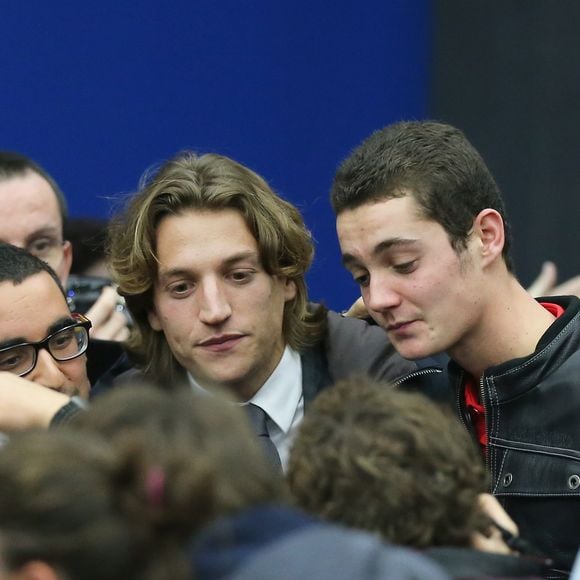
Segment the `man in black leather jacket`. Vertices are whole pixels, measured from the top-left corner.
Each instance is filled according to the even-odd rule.
[[[491,489],[520,527],[520,533],[565,569],[569,569],[580,542],[580,302],[575,297],[533,299],[515,278],[509,253],[510,231],[501,194],[482,158],[458,129],[436,122],[403,122],[388,127],[370,136],[339,168],[331,193],[344,264],[359,284],[369,314],[388,332],[390,340],[404,358],[417,359],[445,351],[452,360],[450,368],[458,415],[478,442],[491,475]]]

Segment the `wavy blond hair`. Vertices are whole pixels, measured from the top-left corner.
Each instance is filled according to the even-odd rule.
[[[112,222],[108,247],[112,275],[127,303],[135,324],[134,332],[128,344],[129,350],[142,370],[155,381],[170,384],[183,377],[183,370],[173,356],[162,333],[152,329],[146,316],[152,308],[152,288],[157,275],[158,263],[156,255],[156,229],[161,219],[170,215],[180,215],[189,210],[218,211],[229,208],[239,211],[257,242],[263,266],[269,275],[286,277],[296,285],[296,297],[285,305],[283,331],[287,344],[300,352],[318,342],[324,329],[325,316],[321,308],[308,311],[305,274],[311,264],[314,251],[311,237],[298,210],[273,192],[264,179],[249,169],[226,157],[214,154],[197,155],[191,152],[182,152],[162,166],[150,179],[146,175],[142,181],[140,190],[129,202],[125,210]]]

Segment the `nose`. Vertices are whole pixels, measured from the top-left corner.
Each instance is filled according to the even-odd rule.
[[[52,389],[62,391],[66,384],[67,378],[60,368],[58,362],[53,359],[49,352],[44,349],[40,349],[38,355],[36,366],[30,374],[26,376],[27,379]]]
[[[388,311],[400,305],[402,299],[400,294],[393,285],[392,281],[388,275],[383,276],[379,275],[371,275],[369,284],[363,291],[363,298],[368,309],[379,313]]]
[[[232,311],[229,299],[227,293],[222,284],[219,280],[206,280],[201,285],[199,293],[200,305],[199,315],[202,322],[209,325],[217,325],[226,321],[231,316]]]

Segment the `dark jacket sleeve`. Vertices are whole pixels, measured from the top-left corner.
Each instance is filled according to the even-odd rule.
[[[330,310],[327,314],[328,320],[328,329],[326,341],[326,353],[330,375],[334,381],[356,374],[366,374],[377,380],[384,381],[392,381],[417,369],[416,363],[402,358],[391,343],[386,332],[382,329],[363,320],[343,316]]]
[[[75,396],[71,398],[69,402],[58,410],[51,420],[49,426],[51,428],[64,426],[73,421],[80,414],[88,407],[86,401]]]

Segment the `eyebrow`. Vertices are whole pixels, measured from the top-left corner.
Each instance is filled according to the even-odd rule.
[[[65,328],[73,325],[77,323],[77,320],[69,316],[66,316],[61,318],[51,325],[48,329],[47,336],[59,331]]]
[[[59,242],[61,237],[62,237],[60,229],[58,227],[47,225],[48,226],[43,226],[27,235],[24,242],[27,245],[41,237],[49,237],[54,239],[54,241]],[[0,241],[5,241],[1,236],[0,237]]]
[[[66,317],[66,316],[59,319],[55,322],[49,326],[48,330],[45,338],[61,330],[73,325],[77,322],[71,317]],[[3,350],[12,347],[32,342],[23,337],[15,337],[10,339],[0,342],[0,350]]]
[[[394,247],[398,248],[401,247],[407,247],[416,245],[419,241],[418,239],[410,238],[401,238],[397,237],[395,238],[390,238],[380,242],[372,249],[372,255],[376,256]],[[358,259],[349,253],[345,253],[342,257],[342,262],[345,266],[358,263]]]
[[[32,232],[27,236],[27,240],[32,240],[40,236],[59,236],[60,232],[59,228],[55,226],[50,225],[46,225],[41,227],[38,229]]]
[[[228,268],[243,260],[252,260],[257,266],[261,263],[259,255],[256,251],[246,251],[244,252],[240,252],[231,256],[222,262],[221,267],[224,268]],[[180,276],[187,276],[191,275],[191,269],[178,267],[176,268],[171,268],[166,270],[160,269],[158,275],[159,280]]]

